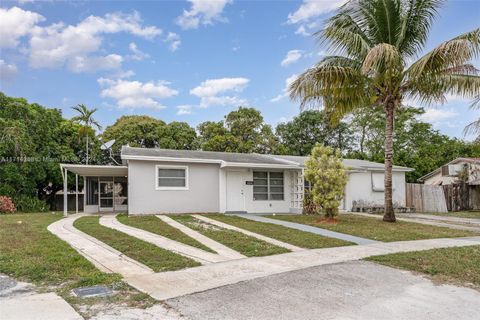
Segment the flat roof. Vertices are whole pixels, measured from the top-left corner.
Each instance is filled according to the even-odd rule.
[[[70,164],[60,164],[61,170],[66,169],[70,172],[77,174],[81,176],[127,176],[128,172],[128,166],[102,165],[92,165]]]
[[[250,165],[253,167],[292,168],[303,168],[308,157],[304,156],[271,155],[267,154],[218,152],[191,150],[179,150],[152,148],[140,148],[123,146],[121,152],[121,158],[125,160],[143,160],[166,161],[192,162],[213,163],[218,163],[222,167],[230,167],[241,166],[246,167]],[[350,159],[343,159],[344,164],[352,170],[373,170],[384,171],[384,164],[364,160]],[[414,171],[411,168],[399,166],[393,166],[393,171]]]

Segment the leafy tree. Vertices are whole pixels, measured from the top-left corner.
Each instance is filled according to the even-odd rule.
[[[111,149],[116,153],[119,153],[121,146],[127,144],[133,147],[140,147],[151,148],[159,146],[158,139],[158,131],[166,126],[166,122],[148,116],[134,115],[130,116],[122,116],[116,120],[116,122],[112,125],[107,127],[101,136],[103,141],[106,142],[115,139],[115,142]]]
[[[87,166],[89,162],[89,140],[91,136],[95,137],[94,128],[95,127],[101,130],[101,125],[93,118],[93,114],[98,110],[96,108],[92,109],[88,109],[84,104],[80,104],[71,108],[75,110],[80,114],[72,118],[71,120],[78,123],[83,124],[79,131],[80,136],[85,137],[86,143],[86,162]]]
[[[324,212],[327,218],[332,218],[338,213],[338,209],[344,196],[344,191],[347,181],[347,174],[339,150],[335,150],[331,147],[317,144],[313,149],[311,154],[305,164],[305,177],[312,185],[310,192],[313,203]]]
[[[0,195],[6,195],[11,196],[20,211],[36,211],[46,207],[38,199],[52,203],[55,192],[62,189],[61,171],[59,169],[59,162],[71,162],[78,163],[82,150],[78,143],[78,132],[81,126],[63,118],[60,111],[56,109],[48,109],[36,104],[29,104],[24,98],[12,98],[0,93]]]
[[[412,63],[410,63],[424,48],[430,28],[440,6],[443,1],[439,0],[357,0],[346,2],[316,35],[333,55],[324,57],[318,64],[301,74],[290,86],[291,98],[300,100],[302,105],[322,103],[325,109],[339,117],[356,109],[373,105],[382,107],[386,115],[384,148],[385,170],[385,210],[384,221],[391,222],[396,221],[393,209],[392,190],[393,143],[395,110],[401,106],[404,98],[414,98],[427,103],[444,102],[446,93],[471,98],[480,93],[480,78],[477,71],[470,62],[480,54],[480,28],[463,34],[441,44]]]
[[[209,121],[202,123],[198,126],[199,136],[199,144],[202,150],[231,152],[250,153],[254,152],[259,153],[274,153],[279,147],[278,141],[269,125],[265,124],[264,120],[259,111],[253,108],[239,107],[239,109],[231,112],[226,116],[224,121],[214,122]]]
[[[196,140],[197,136],[194,128],[190,127],[189,123],[183,122],[178,122],[174,121],[165,126],[159,126],[157,129],[157,133],[159,140],[159,146],[162,148],[171,149],[188,150],[192,150],[196,149]]]
[[[341,152],[345,152],[351,149],[353,134],[349,126],[346,122],[340,122],[334,125],[324,111],[307,110],[301,113],[291,121],[277,125],[276,129],[276,133],[282,143],[286,149],[286,153],[293,155],[297,155],[302,156],[310,154],[316,143],[321,143],[324,145],[340,149]]]

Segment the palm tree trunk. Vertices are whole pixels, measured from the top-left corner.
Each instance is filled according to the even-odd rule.
[[[89,142],[88,144],[89,140],[88,133],[87,131],[86,142],[86,163],[88,166],[89,158]]]
[[[385,210],[384,214],[383,221],[390,222],[395,222],[396,220],[393,208],[392,176],[393,156],[393,141],[394,121],[395,103],[391,101],[388,101],[385,106],[386,119],[385,132],[385,163],[384,186],[384,196]]]

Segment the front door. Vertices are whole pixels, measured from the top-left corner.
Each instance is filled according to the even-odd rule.
[[[102,211],[113,211],[114,197],[114,185],[113,181],[101,181],[100,179],[99,186],[99,210]]]
[[[227,191],[226,201],[227,211],[232,212],[245,212],[244,184],[243,172],[227,171],[227,184],[226,193]]]

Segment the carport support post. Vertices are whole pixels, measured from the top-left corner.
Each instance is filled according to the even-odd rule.
[[[76,214],[78,214],[78,174],[76,174],[76,195],[75,193],[76,204],[75,209],[76,207]]]
[[[63,178],[64,178],[64,191],[63,189],[64,195],[64,207],[63,209],[64,217],[67,217],[68,213],[68,192],[67,194],[68,190],[67,182],[68,183],[67,175],[68,171],[65,167]]]

